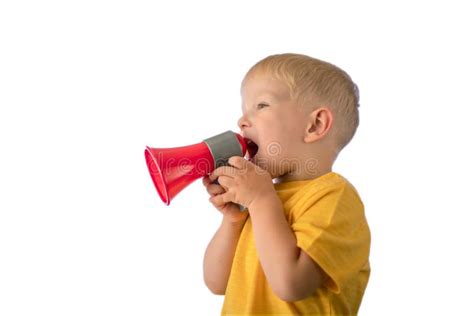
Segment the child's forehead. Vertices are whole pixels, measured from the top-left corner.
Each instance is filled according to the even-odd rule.
[[[251,97],[249,98],[263,96],[265,95],[283,100],[289,98],[290,94],[289,88],[287,84],[268,73],[259,72],[247,75],[242,84],[241,90],[241,94],[242,98]]]

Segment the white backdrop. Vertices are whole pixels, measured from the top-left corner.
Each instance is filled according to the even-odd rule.
[[[472,239],[472,144],[473,84],[472,11],[462,2],[342,2],[327,4],[316,1],[237,1],[231,4],[214,1],[71,1],[2,1],[0,5],[0,315],[218,315],[224,298],[208,291],[201,276],[204,251],[222,217],[209,203],[200,181],[193,183],[167,207],[161,203],[148,174],[143,153],[145,146],[170,147],[189,145],[229,129],[236,131],[240,110],[239,81],[250,66],[267,55],[286,52],[304,53],[334,63],[347,71],[359,85],[361,96],[361,125],[352,143],[344,150],[334,168],[355,185],[363,199],[372,233],[371,278],[360,311],[361,315],[448,315],[472,313],[471,300],[473,279]]]

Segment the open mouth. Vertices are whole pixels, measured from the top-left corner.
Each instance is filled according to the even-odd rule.
[[[245,139],[246,143],[247,143],[247,147],[248,155],[249,159],[252,159],[257,154],[258,150],[258,145],[251,140],[249,139]]]

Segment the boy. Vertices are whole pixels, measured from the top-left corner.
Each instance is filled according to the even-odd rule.
[[[225,295],[222,315],[276,314],[293,315],[316,315],[357,314],[370,274],[369,258],[370,233],[364,213],[364,206],[355,188],[342,176],[332,171],[332,166],[338,154],[351,140],[358,126],[358,89],[347,74],[336,66],[304,55],[282,54],[267,57],[252,67],[243,79],[241,90],[243,115],[238,122],[243,137],[249,140],[247,160],[241,157],[230,157],[228,166],[218,168],[202,180],[210,196],[210,201],[223,215],[222,223],[207,247],[204,260],[204,280],[209,289],[216,294]],[[237,204],[247,209],[242,213]],[[218,178],[218,184],[213,183]]]

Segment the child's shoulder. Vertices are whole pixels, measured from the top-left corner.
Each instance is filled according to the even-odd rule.
[[[298,218],[309,211],[319,213],[322,209],[327,213],[342,211],[341,209],[349,206],[354,209],[359,209],[363,210],[363,204],[357,191],[350,181],[340,174],[335,172],[330,172],[314,179],[290,183],[291,182],[281,184],[276,187],[285,209],[285,212],[289,215],[290,219],[294,219]]]
[[[343,176],[336,172],[332,171],[315,178],[307,181],[304,186],[301,186],[300,189],[306,191],[310,191],[314,192],[324,190],[341,190],[347,187],[350,189],[354,188],[350,182]]]
[[[319,193],[323,194],[327,194],[331,193],[338,196],[339,199],[343,198],[362,203],[361,202],[361,199],[357,190],[353,184],[344,176],[336,172],[330,172],[322,176],[313,180],[313,183],[309,183],[307,190],[312,191],[311,193],[314,194]]]

